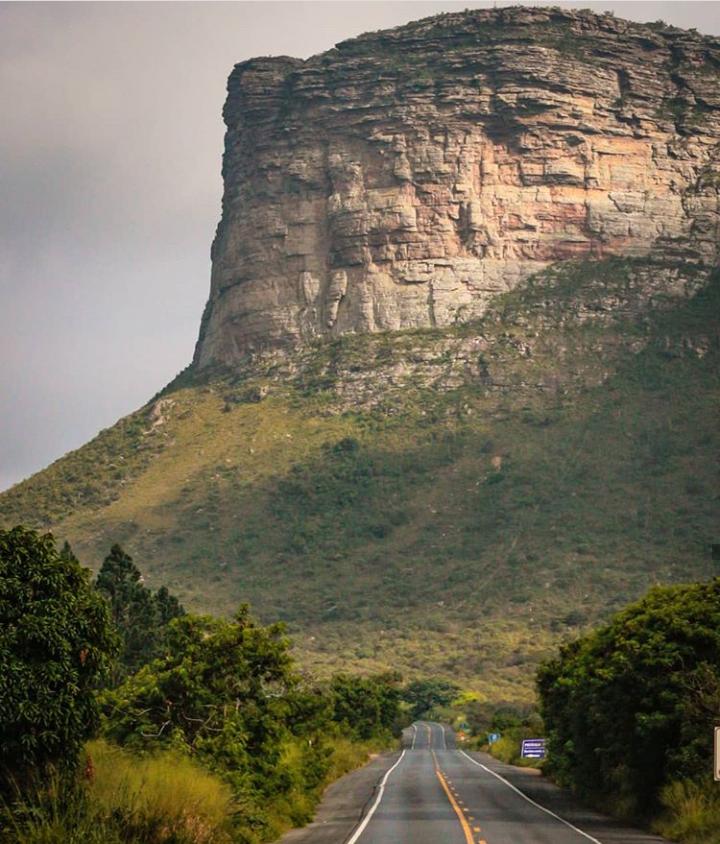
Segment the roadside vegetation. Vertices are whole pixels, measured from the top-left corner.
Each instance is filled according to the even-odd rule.
[[[190,612],[230,615],[246,600],[261,621],[286,621],[300,664],[328,678],[346,664],[370,675],[398,668],[409,681],[432,674],[467,687],[484,677],[475,690],[489,700],[532,700],[534,671],[557,644],[601,622],[654,583],[706,578],[718,570],[708,551],[716,536],[715,458],[718,451],[717,401],[720,391],[717,337],[720,281],[688,300],[639,302],[653,265],[616,260],[565,265],[496,300],[486,319],[447,329],[345,337],[301,349],[291,359],[254,360],[236,373],[185,374],[152,402],[78,451],[0,496],[0,524],[51,525],[85,564],[97,565],[116,541],[140,562],[149,587],[167,586]],[[417,366],[432,373],[429,383],[416,378]],[[407,372],[406,381],[387,381],[396,372]]]
[[[323,789],[330,781],[365,762],[371,753],[394,744],[406,718],[398,675],[364,677],[339,675],[320,683],[298,672],[282,625],[261,626],[244,606],[229,620],[188,614],[167,590],[148,590],[132,560],[119,546],[113,547],[94,583],[67,546],[59,551],[52,537],[18,527],[0,533],[0,758],[0,841],[16,844],[260,844],[310,820]],[[137,638],[136,622],[145,633],[144,643]]]
[[[534,704],[521,704],[510,702],[490,704],[471,701],[464,712],[470,734],[468,747],[488,752],[495,758],[507,764],[523,767],[544,768],[544,760],[521,757],[523,739],[542,738],[546,734],[542,718]],[[496,740],[490,742],[490,736],[498,736]]]
[[[660,833],[689,844],[711,844],[720,840],[720,805],[717,784],[713,782],[713,728],[720,723],[720,577],[707,582],[681,586],[653,588],[646,597],[615,615],[610,623],[564,646],[556,657],[543,665],[538,676],[540,706],[549,742],[548,772],[560,783],[570,787],[580,796],[621,817],[651,822]]]

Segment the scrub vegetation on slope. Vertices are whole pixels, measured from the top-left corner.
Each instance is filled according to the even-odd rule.
[[[324,672],[342,664],[368,670],[396,667],[410,677],[436,673],[470,681],[482,675],[486,695],[529,696],[534,670],[552,644],[615,610],[653,584],[701,579],[712,574],[717,510],[713,473],[717,453],[718,349],[718,278],[693,295],[667,296],[667,272],[676,273],[678,290],[695,291],[693,270],[658,268],[649,261],[612,261],[568,264],[535,277],[524,288],[497,298],[483,320],[450,328],[342,337],[295,350],[261,353],[233,371],[182,375],[149,405],[0,498],[1,522],[50,525],[91,566],[113,541],[127,547],[153,582],[164,583],[191,609],[227,613],[248,600],[263,620],[287,620],[303,662]],[[666,275],[661,289],[652,286],[660,271]]]

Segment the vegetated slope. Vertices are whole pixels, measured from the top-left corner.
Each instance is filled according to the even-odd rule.
[[[720,277],[692,296],[668,296],[652,285],[656,270],[651,261],[611,261],[565,265],[535,277],[525,287],[499,298],[483,320],[447,329],[343,337],[286,353],[278,351],[250,358],[242,372],[182,375],[155,400],[92,442],[0,497],[0,523],[46,524],[70,542],[83,561],[96,566],[112,541],[124,544],[156,586],[164,582],[191,609],[228,612],[247,600],[263,620],[287,619],[303,662],[318,669],[395,667],[409,676],[435,673],[461,679],[493,698],[529,695],[535,666],[554,641],[606,616],[654,583],[703,579],[716,571],[709,545],[717,540],[718,499],[715,478],[718,438]],[[662,290],[673,273],[678,293],[696,288],[693,268],[665,268]]]

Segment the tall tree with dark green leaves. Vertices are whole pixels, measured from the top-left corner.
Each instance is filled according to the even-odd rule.
[[[172,621],[169,627],[168,648],[162,657],[145,666],[114,691],[106,692],[107,734],[118,743],[141,749],[168,746],[184,749],[224,772],[239,792],[271,794],[282,791],[282,771],[279,764],[283,737],[289,734],[287,723],[293,710],[299,681],[289,651],[289,643],[280,624],[264,628],[252,620],[246,607],[242,607],[231,621],[187,615]]]
[[[0,530],[0,761],[0,791],[22,788],[34,777],[42,779],[54,770],[62,774],[71,772],[76,765],[83,742],[93,733],[99,721],[95,690],[108,665],[117,643],[111,624],[107,604],[91,586],[89,571],[81,567],[67,549],[59,552],[52,537],[19,526],[9,530]]]
[[[114,675],[116,683],[135,671],[158,655],[164,644],[166,627],[170,620],[185,613],[176,597],[163,586],[155,593],[144,585],[142,574],[131,557],[116,543],[104,561],[96,579],[96,589],[109,600],[113,620],[120,634],[122,642],[120,654]]]
[[[389,736],[398,728],[401,716],[400,709],[400,675],[389,673],[366,677],[362,677],[343,674],[333,677],[329,688],[333,709],[333,721],[352,738],[363,740],[385,734]]]
[[[558,656],[541,667],[538,678],[542,714],[548,730],[550,756],[548,764],[555,776],[585,796],[601,799],[625,814],[642,816],[655,813],[661,788],[674,779],[706,779],[712,774],[712,729],[720,720],[720,577],[710,582],[652,589],[645,598],[620,612],[605,626],[563,647]]]

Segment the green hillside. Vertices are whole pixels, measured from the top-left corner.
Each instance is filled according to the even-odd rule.
[[[709,547],[718,541],[718,439],[720,275],[691,299],[663,297],[651,282],[659,268],[644,262],[614,260],[555,269],[496,301],[484,320],[452,329],[345,337],[293,352],[266,354],[237,372],[185,373],[151,402],[82,448],[0,496],[0,524],[44,525],[69,542],[84,562],[96,568],[112,542],[121,542],[154,585],[165,584],[191,609],[227,613],[246,600],[263,620],[287,620],[302,661],[316,670],[396,668],[409,677],[436,671],[496,698],[529,696],[535,665],[556,641],[605,616],[656,583],[701,579],[718,572]],[[692,287],[694,272],[686,267],[678,276]]]

